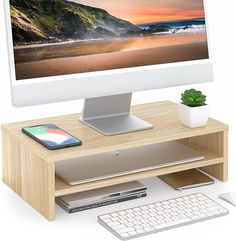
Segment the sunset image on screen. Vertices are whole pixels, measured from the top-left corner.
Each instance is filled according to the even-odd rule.
[[[109,0],[42,0],[38,1],[30,0],[10,0],[11,6],[11,15],[15,62],[16,76],[17,80],[21,80],[72,74],[146,66],[204,59],[208,58],[208,49],[203,0]]]
[[[204,12],[203,1],[193,0],[180,0],[176,1],[170,0],[161,0],[157,1],[153,0],[132,0],[128,1],[124,0],[117,1],[105,0],[100,1],[98,0],[85,0],[79,1],[73,0],[76,2],[93,6],[106,9],[108,12],[117,17],[131,22],[134,24],[140,24],[158,22],[180,20],[189,19],[204,18]]]

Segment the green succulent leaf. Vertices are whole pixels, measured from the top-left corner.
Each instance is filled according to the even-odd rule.
[[[193,107],[201,106],[206,105],[206,96],[202,94],[202,92],[198,90],[192,89],[188,89],[190,90],[185,90],[184,93],[181,93],[181,99],[182,103],[188,106]]]

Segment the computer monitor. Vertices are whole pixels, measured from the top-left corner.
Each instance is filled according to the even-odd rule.
[[[130,111],[131,93],[138,91],[197,83],[207,82],[213,79],[212,68],[208,43],[206,20],[203,0],[112,0],[5,0],[5,8],[7,28],[10,70],[13,104],[17,106],[22,106],[78,99],[85,99],[84,111],[81,121],[107,135],[116,134],[152,128],[152,125],[131,115]]]

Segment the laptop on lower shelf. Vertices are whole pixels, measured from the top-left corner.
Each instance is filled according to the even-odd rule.
[[[56,162],[56,176],[63,180],[65,182],[70,185],[76,185],[110,178],[117,177],[140,172],[171,166],[202,160],[204,159],[204,155],[197,150],[184,144],[174,141],[160,143],[119,151],[114,151],[110,153],[104,153],[96,155],[63,161]]]

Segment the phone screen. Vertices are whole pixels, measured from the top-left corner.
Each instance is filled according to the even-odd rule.
[[[66,146],[81,144],[81,141],[72,136],[56,126],[56,125],[51,124],[47,124],[45,125],[36,126],[30,127],[25,127],[24,130],[37,139],[42,142],[46,145],[52,148],[54,148]]]

